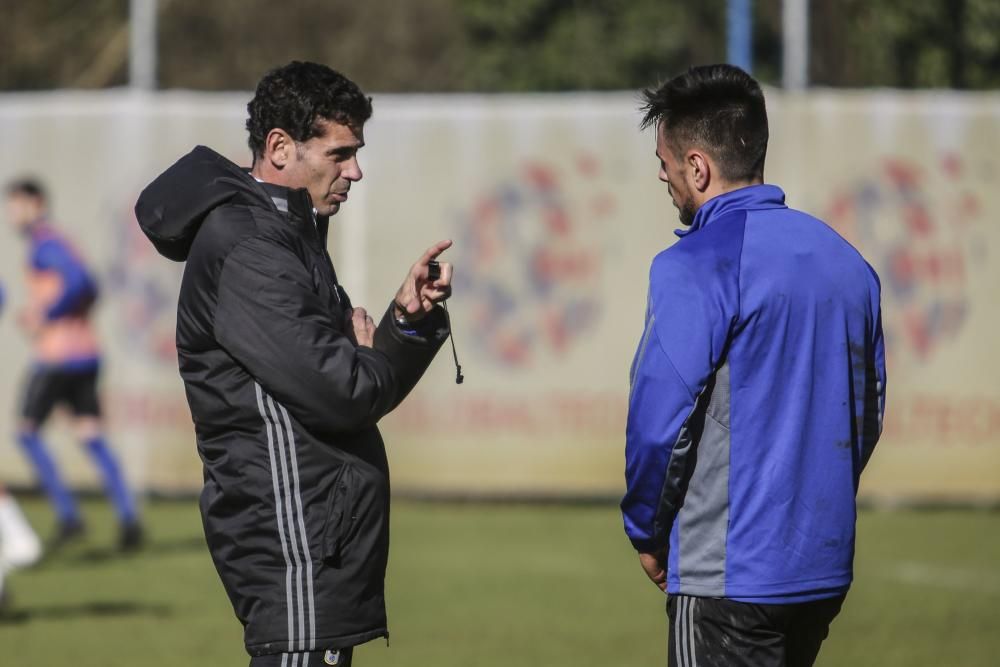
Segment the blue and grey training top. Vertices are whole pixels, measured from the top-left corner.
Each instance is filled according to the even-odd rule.
[[[791,603],[845,593],[852,579],[856,513],[855,498],[860,475],[880,436],[886,383],[878,276],[857,251],[824,222],[786,206],[780,188],[757,184],[713,198],[699,209],[690,228],[677,232],[682,239],[653,259],[645,328],[632,366],[626,450],[626,492],[622,505],[626,531],[636,549],[650,553],[668,545],[668,593],[767,603]]]

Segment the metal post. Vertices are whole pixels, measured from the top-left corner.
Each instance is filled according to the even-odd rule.
[[[783,87],[788,90],[803,90],[808,86],[809,40],[809,11],[808,0],[783,0],[783,72],[782,79]]]
[[[130,28],[129,63],[129,84],[133,89],[144,90],[154,90],[156,85],[157,49],[157,0],[130,0],[129,14]]]
[[[730,64],[740,67],[749,73],[752,72],[752,28],[753,24],[752,13],[752,0],[728,0],[727,15],[727,59]]]

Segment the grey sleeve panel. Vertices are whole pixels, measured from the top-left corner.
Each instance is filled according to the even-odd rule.
[[[692,470],[683,504],[678,514],[678,572],[682,594],[721,597],[725,595],[726,549],[729,518],[730,433],[730,375],[727,361],[716,373],[708,387],[704,421],[700,433],[692,448],[689,466]]]
[[[705,408],[710,384],[702,392],[696,400],[695,404],[680,430],[671,451],[659,503],[654,522],[654,534],[669,537],[677,514],[684,503],[693,465],[696,444],[699,438],[704,424]]]
[[[711,566],[725,568],[725,544],[728,525],[729,431],[730,399],[729,365],[727,360],[707,383],[680,432],[671,453],[656,519],[657,534],[669,535],[674,521],[680,521],[679,529],[682,587],[688,543],[692,541],[709,545],[704,540],[709,538],[715,541],[707,549],[715,553],[721,548],[721,555],[716,554]],[[725,509],[724,515],[720,518],[716,509],[708,517],[706,508],[722,503]],[[717,534],[721,526],[721,539]],[[693,558],[704,558],[695,554]]]

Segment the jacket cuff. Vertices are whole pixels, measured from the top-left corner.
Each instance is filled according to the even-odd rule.
[[[399,376],[405,395],[426,369],[448,336],[449,330],[446,316],[442,308],[437,307],[423,319],[430,320],[418,331],[412,334],[401,331],[395,319],[392,305],[390,305],[375,332],[374,341],[374,348],[387,356]]]
[[[667,541],[660,539],[652,538],[648,539],[630,538],[631,543],[638,553],[657,553],[666,549],[668,545]]]
[[[396,320],[394,312],[394,304],[390,304],[378,329],[385,325],[399,342],[438,345],[446,340],[450,332],[450,324],[444,310],[441,306],[437,306],[423,318],[416,322],[405,324],[401,324]]]

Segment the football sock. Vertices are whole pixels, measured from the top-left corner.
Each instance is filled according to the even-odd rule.
[[[80,514],[75,498],[64,483],[53,461],[40,437],[34,432],[23,432],[18,435],[18,440],[34,467],[37,477],[50,501],[54,506],[59,520],[64,523],[80,523]]]
[[[13,497],[4,492],[0,492],[0,569],[10,567],[21,567],[29,565],[37,561],[41,554],[41,544],[33,529],[27,521]]]
[[[106,493],[113,504],[122,523],[133,523],[138,519],[134,503],[117,461],[107,445],[103,437],[99,436],[86,441],[86,445],[102,476]]]

